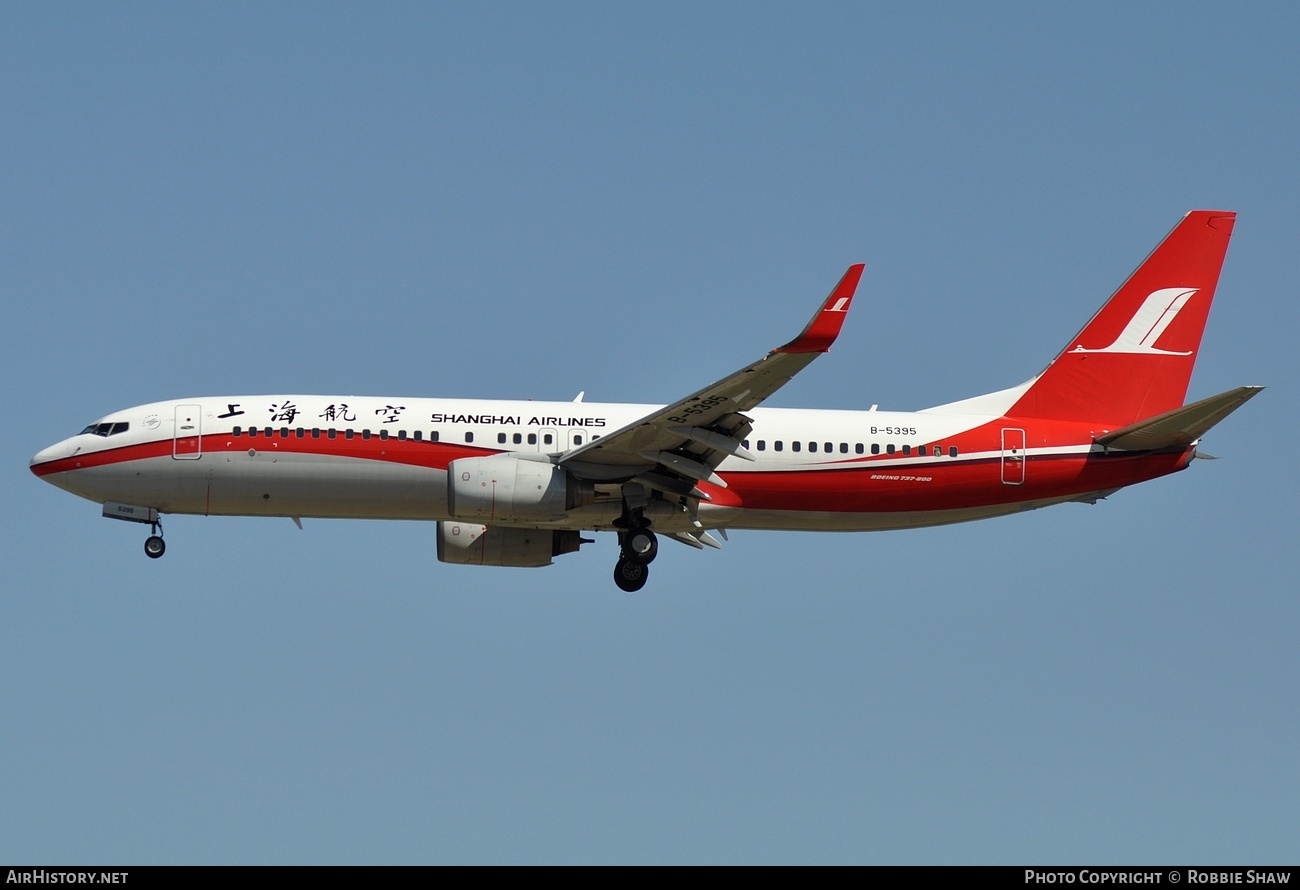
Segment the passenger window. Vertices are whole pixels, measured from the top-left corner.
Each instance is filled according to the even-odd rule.
[[[507,434],[503,432],[499,433],[497,438],[498,444],[507,444]]]
[[[311,433],[311,437],[314,439],[319,439],[321,434],[320,428],[312,428]]]
[[[337,435],[337,431],[334,427],[327,430],[327,435],[330,440],[335,439]]]
[[[305,434],[305,428],[296,428],[295,433],[295,438],[304,438]]]
[[[423,437],[423,432],[420,430],[415,430],[413,433],[413,440],[417,442],[422,441]]]
[[[871,446],[871,454],[876,455],[881,454],[881,449],[879,443],[873,443]]]
[[[272,438],[274,435],[274,429],[268,426],[264,430],[264,435],[268,438]]]
[[[549,445],[553,443],[553,434],[548,433],[543,436],[543,444]]]
[[[583,436],[579,434],[574,436],[574,442],[575,446],[581,445],[583,442]]]
[[[954,457],[954,458],[958,456],[958,450],[957,446],[950,446],[948,452],[950,457]]]
[[[766,444],[765,440],[758,440],[757,445],[757,450],[761,452],[766,450]]]
[[[232,431],[232,435],[238,438],[241,434],[242,426],[235,426]]]
[[[791,446],[793,452],[799,452],[802,446],[800,441],[793,441]]]
[[[911,452],[911,446],[906,444],[902,446],[902,452],[904,456],[910,456]]]
[[[864,447],[863,443],[855,443],[855,453],[860,455],[864,453]]]
[[[378,434],[381,441],[389,439],[389,431],[386,429],[381,429]]]
[[[437,429],[430,432],[429,439],[430,442],[438,442],[440,439],[440,433]]]
[[[345,438],[351,440],[354,436],[354,431],[350,428],[345,431]]]
[[[515,432],[512,437],[512,442],[517,445],[522,443],[522,434]]]
[[[844,454],[848,454],[849,448],[848,443],[840,443],[840,453]]]
[[[887,454],[892,455],[895,453],[896,449],[894,444],[888,444],[886,447]]]
[[[528,444],[533,445],[537,444],[537,435],[534,433],[529,433],[527,438]]]
[[[467,431],[465,434],[464,441],[467,443],[473,443],[474,439],[474,433],[471,431]]]
[[[818,449],[818,443],[814,442],[810,442],[808,446],[809,453],[816,453]]]
[[[833,443],[827,442],[824,445],[824,451],[827,453],[832,453],[834,449]]]
[[[774,451],[779,452],[783,451],[783,442],[780,440],[776,440],[773,445]]]
[[[398,431],[397,436],[398,441],[406,441],[408,436],[407,431],[403,429]]]

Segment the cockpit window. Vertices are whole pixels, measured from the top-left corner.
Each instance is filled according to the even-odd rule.
[[[129,429],[129,423],[125,422],[120,422],[108,423],[94,423],[89,425],[81,431],[80,435],[91,434],[106,437],[125,432]]]

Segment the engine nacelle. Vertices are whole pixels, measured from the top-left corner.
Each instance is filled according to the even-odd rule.
[[[594,486],[590,483],[572,479],[564,469],[547,461],[524,460],[507,454],[482,458],[465,458],[452,461],[448,467],[448,511],[454,519],[487,523],[541,521],[561,519],[569,509],[594,501]]]
[[[550,565],[554,556],[578,551],[582,541],[578,531],[504,527],[452,521],[438,521],[437,556],[440,561],[455,564],[515,567],[536,567]]]

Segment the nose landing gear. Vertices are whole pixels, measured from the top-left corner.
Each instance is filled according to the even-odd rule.
[[[145,553],[149,558],[154,559],[160,558],[164,554],[166,549],[164,540],[162,536],[162,529],[160,519],[151,523],[151,534],[146,540],[144,544],[144,549]]]
[[[144,543],[144,549],[147,556],[152,559],[160,558],[165,552],[160,512],[158,508],[111,502],[104,502],[102,516],[109,518],[151,525],[151,533]]]

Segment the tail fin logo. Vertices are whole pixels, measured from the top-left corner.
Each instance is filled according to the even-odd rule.
[[[1158,349],[1154,345],[1199,288],[1173,287],[1160,289],[1151,293],[1113,343],[1103,348],[1093,349],[1078,346],[1072,351],[1078,353],[1119,353],[1149,355],[1191,355],[1191,350],[1181,352]]]

